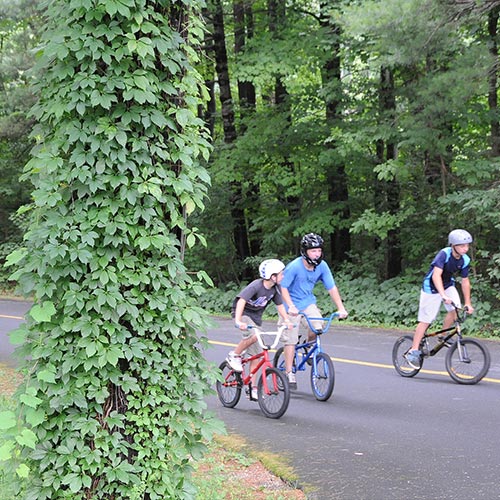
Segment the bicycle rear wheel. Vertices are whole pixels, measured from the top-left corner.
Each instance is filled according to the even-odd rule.
[[[404,377],[413,377],[419,372],[422,367],[423,363],[423,359],[421,360],[421,364],[420,368],[416,369],[411,366],[408,362],[405,357],[406,353],[411,349],[413,341],[413,337],[410,335],[404,335],[397,339],[393,347],[392,354],[392,358],[393,364],[398,374]]]
[[[329,356],[325,353],[321,352],[315,356],[315,362],[313,358],[313,365],[311,369],[310,376],[311,385],[313,393],[317,400],[322,401],[326,401],[330,398],[334,388],[334,382],[335,378],[333,362]]]
[[[472,385],[478,383],[488,372],[490,365],[490,355],[488,349],[480,342],[474,339],[461,339],[453,343],[446,354],[445,360],[446,368],[451,378],[458,383],[468,385]]]
[[[262,377],[259,378],[258,387],[258,402],[261,410],[267,418],[280,418],[286,411],[288,407],[290,398],[290,391],[287,378],[283,372],[276,368],[268,366],[265,370],[265,378],[269,392],[267,394]]]
[[[216,388],[219,399],[224,407],[233,408],[240,401],[242,386],[242,378],[240,373],[233,370],[229,365],[227,361],[225,361],[220,364],[219,368],[222,373],[222,380],[217,380],[216,384]]]

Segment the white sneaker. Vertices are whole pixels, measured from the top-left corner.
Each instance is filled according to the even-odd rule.
[[[256,387],[252,387],[251,396],[252,400],[258,400],[258,388]]]
[[[290,389],[296,389],[297,387],[296,377],[294,373],[293,372],[289,372],[287,375],[287,377]]]
[[[226,360],[230,366],[234,371],[241,372],[243,371],[241,356],[234,353],[234,351],[232,351],[227,354]]]

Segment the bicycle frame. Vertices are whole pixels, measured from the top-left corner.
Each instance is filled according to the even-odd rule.
[[[305,370],[305,366],[310,360],[312,361],[314,370],[316,370],[316,355],[323,352],[321,345],[321,335],[327,332],[333,319],[339,316],[338,311],[325,318],[309,317],[303,313],[299,313],[306,321],[310,330],[316,335],[316,339],[295,345],[295,351],[294,353],[295,357],[296,369],[303,371]],[[320,330],[315,328],[312,324],[313,321],[322,321],[325,323],[325,327]],[[304,348],[308,350],[307,354],[302,356],[299,361],[299,351]]]
[[[249,324],[248,329],[255,329],[255,333],[257,340],[263,351],[257,354],[242,359],[242,364],[244,368],[245,364],[253,361],[259,358],[259,362],[247,375],[244,370],[242,373],[242,379],[243,385],[250,385],[253,376],[262,368],[264,368],[261,373],[264,390],[267,395],[271,394],[265,374],[265,367],[273,367],[273,365],[269,358],[269,350],[274,348],[279,342],[282,332],[287,328],[285,324],[279,327],[277,332],[265,332],[254,326],[250,325]],[[265,344],[262,338],[263,335],[273,335],[276,337],[271,345]]]
[[[460,361],[467,361],[467,355],[465,346],[460,342],[462,338],[462,333],[461,324],[466,320],[467,308],[462,309],[453,304],[457,315],[453,326],[430,333],[425,333],[423,341],[427,348],[427,356],[433,356],[439,352],[444,346],[449,347],[449,340],[455,335],[457,335],[457,343]],[[441,335],[446,334],[443,338],[439,339],[438,343],[430,350],[428,348],[428,339],[437,336],[443,336]]]

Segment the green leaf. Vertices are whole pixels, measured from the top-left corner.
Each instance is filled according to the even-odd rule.
[[[9,333],[9,338],[11,343],[15,345],[20,345],[24,343],[28,332],[25,323],[18,328],[17,329],[10,332]]]
[[[12,428],[16,426],[16,419],[15,414],[11,411],[3,411],[1,412],[0,413],[0,430],[6,430]]]
[[[12,449],[14,448],[15,442],[11,440],[4,442],[0,447],[0,461],[4,461],[8,460],[12,458]]]
[[[16,470],[17,475],[21,478],[27,478],[29,475],[30,470],[28,466],[27,465],[23,463],[24,464],[20,464]]]
[[[20,435],[17,435],[15,439],[21,446],[25,446],[31,448],[31,449],[35,449],[37,441],[37,437],[34,432],[29,429],[23,429],[23,430]]]
[[[53,303],[48,301],[44,301],[42,305],[36,304],[34,305],[29,312],[34,320],[40,323],[45,322],[49,322],[54,314],[55,314],[56,310]]]
[[[25,257],[27,253],[27,249],[23,247],[24,248],[19,248],[15,250],[8,255],[4,264],[4,267],[8,267],[16,264]]]

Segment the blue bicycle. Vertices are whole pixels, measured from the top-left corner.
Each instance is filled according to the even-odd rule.
[[[333,319],[340,315],[336,312],[329,316],[320,318],[314,317],[309,317],[303,313],[299,313],[306,321],[311,331],[316,334],[315,340],[309,341],[304,341],[299,335],[299,341],[295,346],[295,350],[293,364],[293,372],[305,371],[308,365],[311,366],[310,376],[311,388],[316,399],[320,401],[326,401],[330,398],[334,388],[335,375],[333,363],[329,355],[322,350],[321,343],[321,335],[327,332]],[[280,347],[275,353],[273,361],[274,366],[285,372],[284,347]],[[323,329],[316,329],[311,322],[323,321]]]

